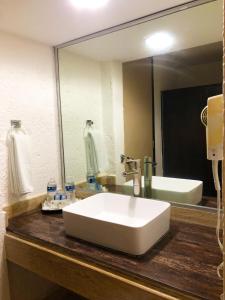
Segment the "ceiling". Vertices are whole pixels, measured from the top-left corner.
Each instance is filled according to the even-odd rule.
[[[71,4],[70,0],[0,0],[0,30],[21,36],[50,45],[56,45],[85,35],[113,26],[177,5],[192,1],[178,0],[110,0],[107,6],[97,10],[86,10],[76,9]]]
[[[124,62],[143,58],[185,49],[197,47],[203,45],[216,43],[222,40],[223,25],[222,2],[217,1],[209,3],[172,14],[122,30],[96,38],[88,40],[84,42],[67,47],[66,49],[79,55],[100,61],[109,61],[114,60]],[[160,31],[165,31],[174,36],[175,40],[174,45],[165,52],[163,53],[148,49],[145,44],[146,37]],[[199,54],[199,59],[202,57]]]

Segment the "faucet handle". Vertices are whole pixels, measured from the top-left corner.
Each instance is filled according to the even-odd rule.
[[[130,157],[123,154],[121,154],[120,159],[121,159],[121,163],[128,163],[134,160],[134,159]]]
[[[126,161],[126,157],[123,153],[122,155],[121,153],[120,158],[121,163],[124,163]]]

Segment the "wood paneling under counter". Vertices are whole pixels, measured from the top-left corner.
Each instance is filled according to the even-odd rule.
[[[141,283],[136,280],[130,280],[124,276],[117,274],[83,261],[43,246],[19,238],[9,234],[5,236],[6,243],[7,259],[55,283],[70,290],[86,297],[90,300],[140,300],[176,300],[180,299],[185,300],[195,300],[200,299],[195,297],[187,297],[181,293],[160,287],[155,288],[145,283],[146,282]]]
[[[175,221],[171,221],[171,228],[169,233],[156,245],[142,257],[135,257],[109,250],[66,236],[64,229],[62,215],[43,215],[39,212],[33,212],[10,220],[6,240],[6,253],[8,259],[28,269],[32,268],[40,273],[43,268],[45,277],[58,283],[90,299],[124,300],[141,299],[198,299],[217,300],[222,292],[222,282],[217,277],[216,268],[222,259],[216,242],[215,229],[204,226]],[[72,278],[81,283],[77,287]],[[101,289],[103,296],[99,295],[96,289]],[[55,263],[59,267],[58,272],[54,267]],[[88,287],[88,291],[85,290],[84,281]],[[121,292],[121,298],[117,297]],[[43,262],[44,266],[39,265]]]

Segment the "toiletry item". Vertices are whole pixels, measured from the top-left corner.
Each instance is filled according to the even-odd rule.
[[[52,199],[53,200],[54,200],[57,190],[57,184],[54,178],[51,178],[48,183],[47,186],[47,202],[50,203]]]
[[[66,192],[60,190],[58,191],[57,191],[54,197],[54,200],[66,200],[67,198],[67,196]]]
[[[65,186],[65,190],[67,197],[67,199],[71,201],[72,203],[75,199],[75,186],[73,178],[71,176],[66,178]]]
[[[93,175],[87,175],[87,184],[89,189],[95,191],[96,189],[97,182],[96,181],[96,177]]]
[[[63,201],[68,199],[67,196],[67,195],[64,191],[62,194],[61,192],[60,199],[61,200]]]
[[[96,186],[95,187],[96,191],[100,192],[101,191],[102,191],[103,186],[96,181]]]
[[[144,193],[145,197],[151,197],[152,191],[152,158],[147,156],[145,156],[144,159]]]
[[[71,204],[71,200],[69,199],[67,199],[67,195],[65,191],[61,190],[56,191],[56,184],[54,180],[55,179],[51,179],[48,184],[48,196],[47,200],[43,202],[42,207],[42,212],[45,213],[56,213],[61,212],[64,207]]]
[[[54,196],[54,200],[60,200],[60,192],[59,194],[58,190]]]

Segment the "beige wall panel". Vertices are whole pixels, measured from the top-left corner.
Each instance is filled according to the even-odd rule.
[[[125,153],[136,158],[141,158],[142,160],[145,155],[152,156],[152,86],[151,59],[145,59],[129,62],[123,64],[123,76],[124,98],[124,114],[125,146]]]

